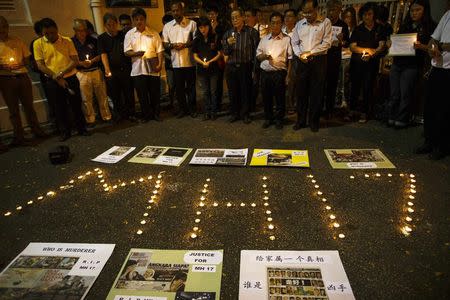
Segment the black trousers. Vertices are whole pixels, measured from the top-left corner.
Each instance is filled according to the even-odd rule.
[[[175,91],[176,97],[180,110],[186,114],[196,112],[196,71],[195,67],[189,67],[185,68],[174,68],[174,75]]]
[[[359,110],[364,113],[370,114],[373,102],[372,96],[374,92],[376,77],[378,72],[379,60],[377,59],[366,62],[358,60],[351,60],[350,71],[351,84],[350,101],[350,109],[353,110]],[[358,101],[361,90],[362,87],[363,100],[362,107],[358,109]]]
[[[223,90],[224,74],[224,70],[222,69],[220,69],[218,73],[217,93],[217,111],[221,111],[222,102],[223,94]]]
[[[74,95],[70,94],[67,89],[62,88],[55,80],[49,80],[45,83],[49,95],[55,99],[55,115],[58,128],[60,134],[69,135],[71,134],[72,123],[70,117],[71,115],[69,109],[71,110],[73,121],[79,133],[86,132],[86,125],[84,115],[82,111],[82,102],[79,82],[76,76],[75,75],[65,78],[70,88],[74,93]]]
[[[285,106],[286,80],[287,72],[283,70],[284,71],[279,71],[267,72],[263,70],[261,72],[261,88],[264,105],[264,109],[265,119],[270,121],[274,119],[278,121],[283,121],[285,114]],[[275,115],[273,109],[273,105],[275,101]]]
[[[141,108],[142,118],[146,120],[150,120],[155,118],[155,116],[159,116],[160,108],[160,76],[138,75],[133,77],[134,84],[137,94]]]
[[[450,143],[448,138],[448,134],[450,129],[450,123],[448,119],[450,115],[450,103],[448,100],[448,93],[446,84],[450,83],[450,69],[437,68],[433,67],[428,79],[427,89],[427,93],[425,101],[424,116],[424,131],[425,141],[434,148],[440,148],[445,150],[449,150]]]
[[[252,87],[251,96],[250,109],[251,113],[256,111],[257,102],[260,89],[261,81],[261,76],[262,68],[261,70],[259,63],[254,70],[255,71],[254,76],[254,78],[252,78]]]
[[[240,117],[244,118],[249,116],[250,108],[250,104],[252,93],[252,64],[248,63],[243,64],[233,65],[231,64],[227,64],[226,69],[226,78],[229,91],[230,103],[230,111],[232,116]]]
[[[297,104],[297,110],[298,118],[297,123],[304,125],[306,125],[309,117],[309,126],[319,128],[320,116],[323,102],[327,65],[327,58],[324,54],[320,56],[317,56],[307,63],[299,62],[297,82],[297,89],[298,93]],[[309,109],[309,115],[308,112],[308,107]]]
[[[115,120],[121,119],[125,119],[131,116],[135,116],[135,100],[133,84],[130,74],[131,70],[125,69],[121,70],[111,70],[112,76],[106,78],[107,88],[107,94],[112,100],[114,107],[113,112]]]
[[[341,64],[341,52],[339,51],[338,53],[334,52],[329,52],[327,55],[327,67],[326,94],[325,109],[327,114],[329,115],[333,113],[334,108],[336,100],[336,95],[339,76]]]

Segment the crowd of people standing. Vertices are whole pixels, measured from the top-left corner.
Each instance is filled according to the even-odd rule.
[[[35,23],[35,31],[38,36],[28,48],[20,38],[10,36],[8,23],[4,16],[0,18],[0,89],[8,107],[14,131],[12,146],[28,145],[20,118],[19,101],[23,106],[28,123],[35,137],[42,138],[48,136],[39,125],[33,105],[31,83],[26,66],[39,73],[48,104],[50,121],[54,121],[61,141],[69,140],[74,126],[79,135],[89,135],[88,128],[94,127],[99,120],[113,123],[129,120],[133,122],[161,121],[161,73],[165,68],[170,105],[175,99],[178,105],[177,118],[188,116],[195,118],[201,110],[203,120],[216,120],[223,105],[224,81],[228,87],[230,123],[242,120],[244,124],[251,123],[260,93],[264,110],[263,130],[273,125],[278,129],[283,128],[287,111],[296,112],[297,116],[293,131],[308,127],[313,133],[319,130],[321,116],[328,120],[334,116],[337,107],[347,107],[343,120],[364,123],[375,116],[377,78],[391,45],[390,37],[394,30],[389,22],[389,12],[386,7],[369,2],[361,6],[357,13],[352,6],[344,10],[341,0],[327,0],[326,16],[319,15],[318,0],[304,0],[299,11],[289,9],[282,13],[273,11],[267,24],[258,9],[233,9],[229,16],[221,16],[218,7],[208,7],[204,15],[195,20],[185,17],[184,2],[174,1],[170,7],[170,13],[163,17],[164,29],[160,33],[147,26],[147,14],[143,8],[133,8],[131,15],[116,16],[107,12],[103,18],[105,32],[97,36],[88,20],[74,19],[72,39],[59,34],[57,24],[49,17]],[[450,104],[444,100],[444,83],[449,82],[450,62],[450,14],[448,10],[437,25],[432,21],[429,0],[414,0],[409,3],[408,12],[397,33],[413,33],[418,35],[414,45],[415,55],[394,57],[389,73],[390,94],[383,106],[386,125],[401,129],[410,125],[413,107],[423,105],[425,143],[415,151],[419,154],[429,153],[431,159],[441,159],[449,152],[449,143],[444,134],[449,126],[445,119],[450,114]],[[340,84],[345,92],[340,102],[336,97]],[[135,93],[138,99],[140,110],[138,114],[135,105]],[[349,53],[350,60],[343,60],[342,53]],[[198,107],[197,98],[201,99],[202,109]],[[6,146],[0,143],[0,151],[6,150]],[[417,86],[422,87],[423,93],[417,92]]]

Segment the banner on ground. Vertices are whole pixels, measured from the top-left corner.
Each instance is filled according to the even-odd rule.
[[[84,299],[86,295],[112,253],[115,245],[113,244],[79,244],[57,243],[30,243],[25,250],[16,257],[6,268],[0,275],[0,299],[69,299],[73,300]]]
[[[273,251],[243,250],[241,253],[239,299],[252,300],[304,299],[313,300],[351,300],[355,299],[350,285],[341,261],[339,255],[338,251]]]
[[[159,146],[146,146],[138,153],[128,161],[133,163],[152,164],[159,165],[180,166],[190,153],[192,150],[192,148],[163,147]]]
[[[123,299],[130,300],[146,299],[151,300],[180,300],[193,299],[216,300],[220,300],[220,292],[223,256],[223,250],[161,250],[139,249],[131,249],[122,268],[113,285],[108,295],[107,300],[119,300]]]
[[[247,162],[248,152],[248,148],[244,149],[197,149],[194,154],[193,158],[191,159],[190,164],[199,165],[215,165],[238,166],[245,166]]]
[[[378,149],[324,149],[325,153],[331,165],[335,169],[383,169],[396,168],[383,153]]]
[[[130,153],[136,149],[136,147],[118,146],[113,146],[113,147],[91,160],[93,161],[111,164],[114,164],[118,162],[128,155]]]
[[[270,149],[254,149],[253,154],[250,165],[253,166],[265,166],[288,167],[310,167],[309,161],[308,150],[292,150]]]

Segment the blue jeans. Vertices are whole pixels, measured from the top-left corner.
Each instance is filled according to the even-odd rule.
[[[416,66],[400,66],[393,64],[390,71],[390,84],[391,92],[390,99],[388,103],[388,119],[390,120],[408,123],[410,118],[410,106],[413,100],[415,91],[415,83],[417,82],[418,70]]]
[[[198,72],[197,77],[199,88],[199,92],[200,96],[204,103],[205,108],[204,109],[204,113],[210,114],[213,113],[217,113],[218,107],[218,88],[217,90],[219,74],[217,73],[210,73]]]

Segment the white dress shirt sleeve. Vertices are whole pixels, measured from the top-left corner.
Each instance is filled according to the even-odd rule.
[[[293,50],[293,51],[296,56],[300,56],[302,53],[300,46],[300,41],[299,34],[298,32],[301,26],[299,20],[295,26],[293,30],[292,36],[291,43]]]
[[[171,22],[170,22],[165,25],[164,24],[163,31],[163,42],[166,43],[170,43],[169,34],[168,30],[169,31],[168,27]]]
[[[133,50],[132,44],[131,39],[132,41],[131,34],[133,30],[134,32],[134,29],[130,29],[126,34],[124,40],[124,52],[126,52],[132,50]]]
[[[262,54],[264,53],[264,39],[265,38],[261,39],[259,43],[256,51],[256,55],[257,57]]]
[[[311,50],[311,53],[318,53],[325,52],[331,47],[332,41],[332,26],[331,21],[327,18],[322,22],[324,22],[323,27],[324,25],[323,32],[323,37],[321,42],[319,46],[314,49]]]

